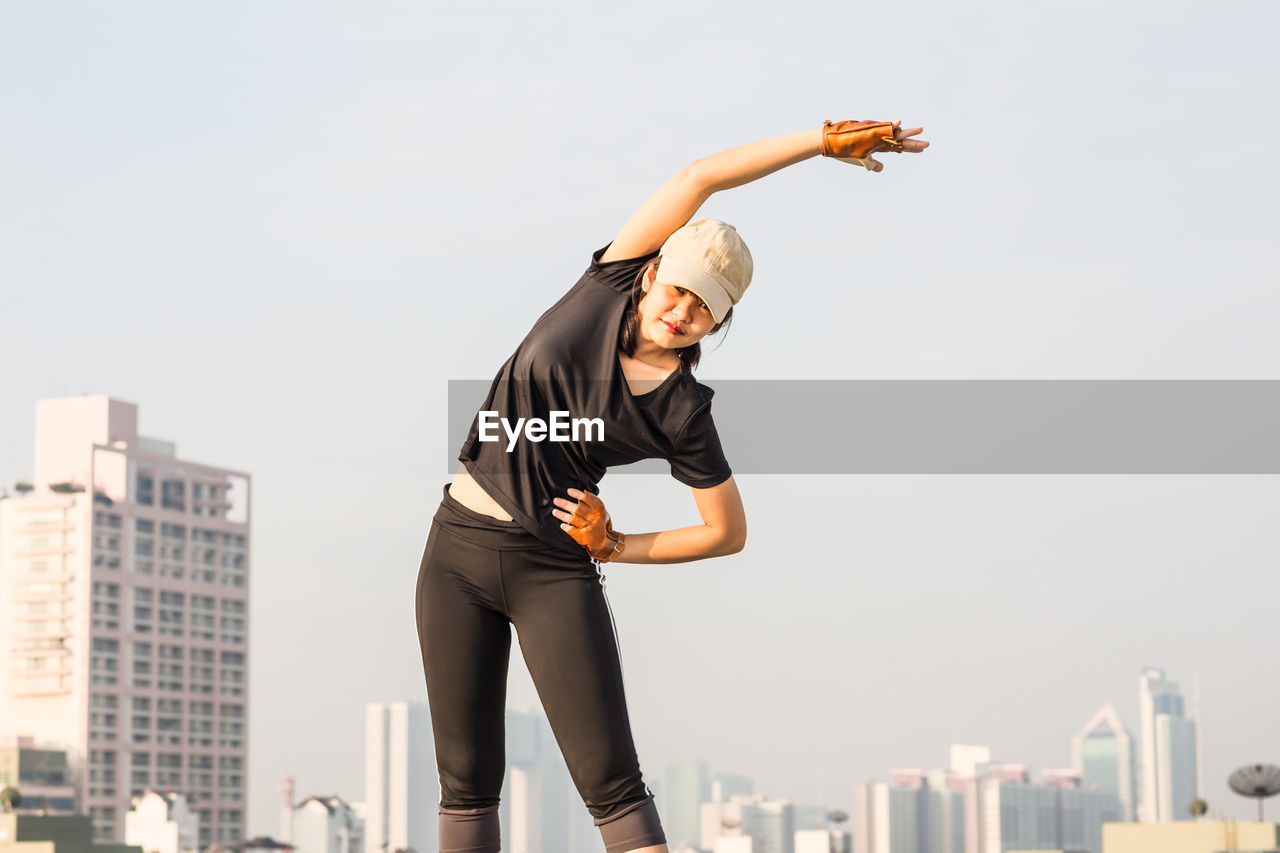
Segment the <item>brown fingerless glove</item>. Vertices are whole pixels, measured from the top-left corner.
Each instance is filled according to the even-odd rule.
[[[609,562],[617,558],[625,548],[625,535],[613,529],[610,516],[599,497],[587,491],[579,502],[586,509],[577,515],[584,523],[582,527],[572,526],[567,532],[592,558],[602,562]]]
[[[903,143],[895,138],[894,124],[890,122],[860,121],[849,120],[834,122],[827,120],[823,126],[822,155],[862,165],[871,171],[874,167],[869,158],[872,154],[887,150],[900,153],[903,149]]]

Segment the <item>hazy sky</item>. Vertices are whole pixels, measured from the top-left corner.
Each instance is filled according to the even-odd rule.
[[[2,4],[0,8],[0,301],[6,357],[0,373],[0,484],[30,477],[35,400],[92,391],[140,403],[143,433],[176,440],[180,456],[254,474],[250,832],[276,832],[277,781],[295,773],[299,791],[361,799],[363,703],[425,696],[411,610],[418,560],[447,472],[442,465],[446,380],[488,377],[652,189],[694,158],[755,139],[819,126],[824,118],[883,118],[923,124],[934,147],[873,174],[819,158],[711,200],[702,212],[734,222],[752,247],[757,275],[724,346],[703,359],[703,378],[1259,378],[1280,379],[1280,268],[1274,3],[847,3],[447,4],[301,2]],[[745,553],[700,564],[614,567],[608,572],[642,765],[655,781],[667,762],[698,757],[754,777],[768,794],[849,807],[855,778],[903,766],[941,766],[950,742],[989,743],[1000,760],[1067,766],[1070,737],[1108,700],[1135,731],[1139,667],[1160,664],[1185,685],[1202,678],[1210,806],[1253,814],[1222,782],[1240,763],[1280,760],[1275,711],[1280,485],[1278,477],[741,477],[752,533]],[[688,490],[668,478],[611,477],[602,492],[622,530],[660,529],[696,520]],[[525,674],[512,676],[512,705],[537,702]]]

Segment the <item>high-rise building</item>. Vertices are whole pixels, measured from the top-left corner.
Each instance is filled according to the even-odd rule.
[[[24,735],[66,748],[81,807],[87,809],[99,839],[121,842],[130,799],[150,787],[184,792],[199,820],[200,844],[241,842],[245,825],[248,680],[249,475],[177,458],[174,444],[138,434],[138,406],[99,395],[41,401],[37,404],[34,491],[0,503],[0,734]]]
[[[437,847],[439,787],[429,709],[425,703],[394,702],[390,703],[371,703],[366,706],[365,742],[365,824],[364,831],[365,853],[395,853],[408,850],[424,853]]]
[[[702,805],[700,847],[704,850],[721,850],[726,844],[731,849],[736,849],[744,843],[740,838],[750,838],[748,849],[756,853],[794,853],[795,833],[793,804],[786,800],[768,800],[760,794],[736,794],[727,800],[714,799]]]
[[[711,799],[711,785],[706,763],[701,761],[691,761],[668,766],[665,771],[660,800],[660,809],[664,830],[669,843],[674,846],[681,843],[696,844],[700,838],[700,806]]]
[[[896,770],[888,784],[868,780],[859,782],[855,790],[855,807],[854,846],[857,853],[964,853],[964,795],[947,786],[947,774],[938,771]]]
[[[1044,783],[1058,789],[1057,813],[1058,835],[1057,845],[1064,849],[1086,851],[1090,853],[1102,853],[1103,847],[1102,837],[1104,824],[1123,820],[1123,807],[1116,793],[1100,788],[1084,788],[1082,776],[1074,771],[1063,770],[1059,771],[1045,771]]]
[[[1123,820],[1132,820],[1134,816],[1134,759],[1132,739],[1112,705],[1108,703],[1095,714],[1072,742],[1073,768],[1081,776],[1083,788],[1108,791],[1116,795],[1121,806]]]
[[[793,804],[787,800],[767,800],[760,798],[756,802],[744,803],[741,809],[741,827],[744,833],[752,838],[752,853],[794,853],[794,843],[795,829]]]
[[[980,853],[1005,853],[1012,850],[1053,849],[1058,847],[1057,792],[1052,786],[1032,784],[1025,778],[1015,778],[1012,774],[994,775],[979,782],[980,816]]]
[[[1080,777],[1073,771],[1046,770],[1044,781],[1037,783],[1030,782],[1030,770],[1024,765],[991,765],[990,776],[979,781],[980,820],[979,825],[980,853],[1005,853],[1012,850],[1055,849],[1079,850],[1088,853],[1102,853],[1102,823],[1120,820],[1120,805],[1116,795],[1108,791],[1082,789]]]
[[[1183,698],[1176,683],[1168,681],[1162,669],[1151,667],[1142,672],[1139,683],[1140,733],[1140,768],[1141,802],[1139,817],[1143,822],[1160,822],[1192,819],[1189,808],[1193,800],[1201,797],[1198,748],[1197,722],[1186,717]]]

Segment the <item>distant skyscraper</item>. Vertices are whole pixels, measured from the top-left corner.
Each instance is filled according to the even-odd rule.
[[[863,780],[855,788],[854,846],[856,853],[964,853],[964,798],[961,792],[949,788],[947,773],[916,770],[893,770],[891,783],[878,783],[871,780]]]
[[[433,850],[437,846],[439,790],[429,709],[425,703],[392,702],[366,705],[365,746],[365,810],[364,853],[389,853],[409,849],[422,853]]]
[[[764,796],[756,794],[736,794],[727,800],[713,800],[702,805],[700,849],[713,851],[746,849],[756,853],[794,853],[795,836],[794,809],[791,803],[785,800],[766,800]],[[750,838],[749,847],[743,847],[742,837]]]
[[[1063,849],[1102,853],[1102,824],[1123,820],[1123,811],[1118,796],[1113,792],[1099,788],[1085,789],[1080,775],[1073,770],[1045,771],[1045,784],[1057,789],[1057,845]]]
[[[741,809],[741,825],[743,832],[752,838],[752,853],[794,853],[794,838],[795,832],[793,804],[786,800],[766,800],[760,797],[756,802],[744,803]]]
[[[694,845],[699,842],[701,830],[700,821],[701,805],[711,799],[711,786],[707,765],[701,760],[670,765],[666,769],[661,794],[662,822],[669,844],[673,846],[683,843]]]
[[[1121,806],[1123,820],[1130,821],[1134,816],[1134,759],[1132,738],[1109,702],[1099,711],[1072,741],[1073,768],[1081,776],[1083,788],[1109,791],[1117,796]]]
[[[1144,822],[1160,822],[1192,819],[1188,809],[1191,802],[1203,794],[1199,789],[1197,722],[1186,718],[1183,698],[1176,684],[1167,680],[1162,669],[1152,667],[1144,670],[1140,677],[1139,690],[1140,722],[1140,758],[1141,808],[1139,816]]]
[[[138,435],[138,406],[99,395],[38,401],[33,492],[0,502],[0,727],[0,734],[25,735],[66,748],[81,807],[92,817],[97,839],[123,842],[130,799],[148,788],[183,791],[199,822],[199,847],[243,841],[247,797],[249,544],[249,475],[178,458],[173,443]]]

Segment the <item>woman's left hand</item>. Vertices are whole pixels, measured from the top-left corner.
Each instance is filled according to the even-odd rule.
[[[558,498],[552,500],[558,508],[551,513],[562,522],[561,527],[594,558],[601,559],[613,551],[618,534],[613,531],[610,517],[600,498],[592,493],[576,489],[568,489],[567,493],[574,501]]]

